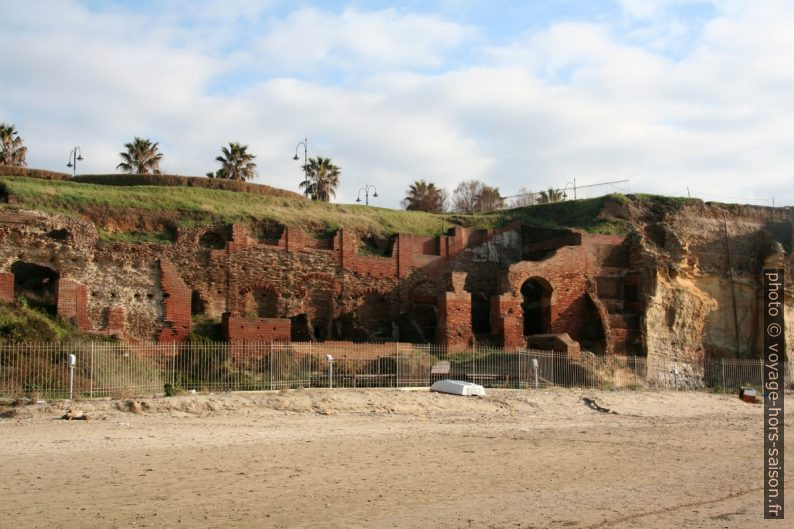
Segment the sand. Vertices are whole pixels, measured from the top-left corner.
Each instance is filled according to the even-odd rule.
[[[61,402],[0,409],[0,508],[0,528],[288,528],[597,528],[717,528],[792,527],[786,522],[762,520],[762,406],[743,403],[734,397],[693,392],[606,392],[557,389],[534,391],[490,390],[485,398],[447,396],[421,390],[314,390],[206,395],[124,401]],[[578,399],[583,392],[619,414],[604,414],[589,409]],[[88,414],[88,421],[66,421],[59,418],[70,406]],[[786,422],[794,425],[794,402],[788,397]],[[789,499],[794,497],[794,483],[788,478]],[[794,505],[788,500],[788,515],[794,520]],[[794,440],[788,427],[789,447]]]

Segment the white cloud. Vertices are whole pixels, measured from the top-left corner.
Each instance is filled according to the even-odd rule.
[[[540,189],[577,179],[580,184],[631,178],[633,191],[685,194],[687,187],[717,196],[776,196],[776,204],[794,204],[794,127],[790,120],[794,77],[785,51],[794,48],[793,11],[787,4],[725,5],[719,16],[704,26],[695,46],[686,56],[674,59],[619,35],[607,20],[596,23],[562,21],[507,42],[460,57],[461,51],[484,38],[478,30],[433,16],[384,10],[375,12],[300,10],[284,16],[254,7],[224,19],[226,25],[209,35],[202,14],[194,14],[195,25],[180,23],[178,13],[169,12],[158,18],[121,12],[92,13],[78,4],[58,2],[42,7],[47,16],[33,15],[21,3],[0,6],[0,47],[15,50],[0,57],[0,121],[13,121],[27,142],[30,166],[61,169],[73,144],[81,144],[85,158],[81,172],[111,172],[124,143],[137,134],[161,142],[166,171],[201,175],[215,168],[219,147],[229,141],[246,142],[257,157],[261,182],[297,190],[301,167],[291,159],[296,143],[308,135],[311,155],[331,156],[344,170],[338,201],[354,202],[359,186],[376,183],[380,196],[373,204],[397,207],[409,183],[422,177],[452,189],[462,179],[479,178],[509,194],[521,187]],[[246,28],[259,23],[263,37],[234,35],[239,22]],[[256,44],[238,49],[229,44],[240,39]],[[286,75],[285,69],[300,73],[301,80]],[[634,6],[638,17],[646,8]]]
[[[264,35],[255,48],[256,58],[266,65],[275,65],[290,72],[312,71],[318,69],[340,69],[348,70],[362,68],[380,70],[388,68],[437,68],[443,64],[447,52],[461,44],[475,33],[472,29],[431,16],[398,13],[391,9],[373,12],[362,12],[349,8],[337,14],[310,8],[293,12],[285,19],[272,20]]]

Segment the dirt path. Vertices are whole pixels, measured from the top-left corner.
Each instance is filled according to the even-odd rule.
[[[80,403],[93,419],[86,421],[60,421],[64,405],[26,407],[14,417],[0,420],[0,528],[218,527],[503,528],[587,527],[622,528],[649,527],[728,528],[783,527],[786,522],[763,522],[761,514],[761,407],[745,404],[731,397],[693,393],[594,393],[601,403],[619,411],[620,415],[600,415],[578,402],[579,392],[563,389],[544,392],[491,391],[486,399],[469,399],[427,393],[389,390],[294,391],[283,394],[244,394],[151,399],[138,403],[147,412],[130,413],[123,402]],[[794,414],[788,412],[787,424],[794,425]],[[792,501],[786,503],[793,518]]]

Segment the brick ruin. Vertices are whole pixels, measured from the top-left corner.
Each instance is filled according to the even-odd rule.
[[[295,227],[283,227],[278,237],[256,237],[242,224],[179,229],[173,244],[129,244],[100,242],[93,224],[69,218],[37,213],[4,211],[0,219],[3,270],[0,274],[0,299],[13,299],[15,286],[29,291],[37,276],[31,270],[48,270],[56,313],[74,322],[81,330],[116,335],[131,341],[183,341],[189,339],[193,317],[201,316],[219,321],[229,341],[278,341],[431,342],[455,351],[479,342],[511,348],[526,346],[525,336],[565,333],[588,349],[604,353],[633,351],[638,345],[638,318],[641,311],[635,286],[640,275],[630,267],[631,243],[624,237],[527,227],[517,223],[498,230],[469,230],[458,226],[439,236],[398,235],[383,245],[385,255],[362,255],[362,242],[354,233],[341,229],[329,239],[318,241]],[[27,273],[14,274],[15,267]]]
[[[17,293],[48,300],[55,312],[85,331],[118,336],[129,341],[179,342],[189,339],[195,317],[216,322],[230,342],[283,341],[403,342],[443,344],[451,352],[477,343],[511,348],[553,343],[572,354],[584,349],[599,354],[647,354],[646,315],[658,278],[658,256],[648,249],[647,237],[587,234],[576,230],[532,227],[516,223],[494,230],[464,229],[458,225],[439,236],[398,235],[387,241],[365,241],[343,228],[327,239],[314,239],[296,227],[271,226],[264,230],[239,224],[178,229],[173,243],[113,243],[100,240],[92,222],[35,212],[0,210],[0,299],[11,300]]]

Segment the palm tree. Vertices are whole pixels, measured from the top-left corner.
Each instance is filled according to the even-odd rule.
[[[445,203],[447,199],[447,192],[443,189],[437,188],[434,183],[428,183],[423,180],[418,180],[409,186],[408,192],[403,202],[405,209],[411,211],[423,211],[437,213],[444,211]]]
[[[23,140],[18,134],[13,124],[0,123],[0,165],[21,166],[26,166],[26,156],[27,148],[23,146]]]
[[[306,177],[306,179],[299,184],[300,188],[304,189],[304,194],[313,200],[318,201],[330,202],[331,197],[335,197],[335,191],[339,183],[340,169],[339,167],[331,163],[330,158],[318,157],[316,158],[309,158],[307,163],[303,167]]]
[[[208,172],[208,176],[225,179],[245,181],[254,177],[256,165],[253,161],[255,155],[247,153],[248,146],[237,143],[230,142],[228,147],[221,147],[222,156],[216,157],[216,161],[220,162],[223,166],[214,174]]]
[[[565,198],[565,194],[562,190],[551,187],[548,190],[540,192],[540,196],[537,201],[539,203],[547,203],[560,202]]]
[[[162,154],[158,152],[159,143],[146,139],[140,138],[136,136],[132,143],[125,144],[127,151],[119,153],[122,159],[121,163],[117,165],[117,169],[121,169],[130,174],[160,174],[159,167],[159,163],[162,158]]]

